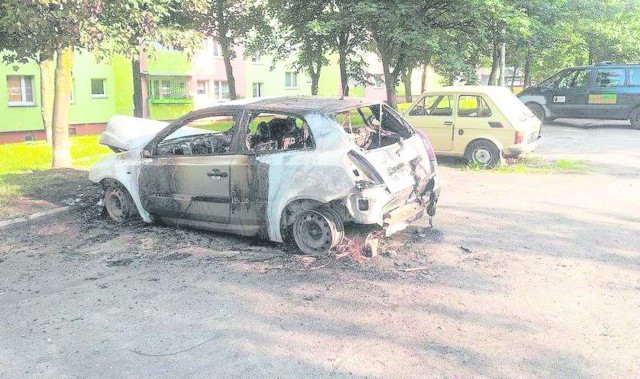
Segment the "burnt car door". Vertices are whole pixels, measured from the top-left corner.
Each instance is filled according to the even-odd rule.
[[[218,113],[214,114],[200,113],[194,116],[188,116],[167,127],[147,145],[143,153],[144,159],[138,178],[141,202],[144,208],[150,213],[159,217],[177,220],[183,219],[216,224],[228,224],[231,206],[230,185],[230,165],[233,159],[237,144],[237,126],[241,116],[236,113]]]
[[[245,122],[239,129],[240,138],[239,149],[230,167],[231,175],[231,196],[232,200],[230,222],[233,226],[233,232],[245,235],[257,235],[268,238],[268,212],[270,193],[279,193],[270,187],[278,181],[271,177],[274,173],[287,176],[286,170],[295,170],[297,154],[311,153],[313,146],[313,140],[308,126],[303,119],[294,115],[270,111],[248,111],[244,118]]]

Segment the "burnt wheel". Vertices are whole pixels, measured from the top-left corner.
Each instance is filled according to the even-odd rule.
[[[540,105],[536,103],[528,103],[526,105],[533,114],[543,123],[547,120],[544,108]]]
[[[485,140],[473,141],[467,148],[467,151],[465,157],[470,164],[482,167],[483,168],[492,168],[500,164],[502,160],[500,149],[493,143]]]
[[[342,221],[337,213],[329,209],[321,208],[319,209],[306,210],[298,215],[293,225],[293,235],[297,246],[303,253],[315,256],[324,256],[334,247],[340,243],[344,235]]]
[[[631,127],[634,129],[640,130],[640,108],[636,108],[631,114],[630,117]]]
[[[107,213],[112,220],[118,223],[122,223],[135,214],[135,205],[128,191],[120,184],[111,184],[105,189],[104,199],[104,203]]]

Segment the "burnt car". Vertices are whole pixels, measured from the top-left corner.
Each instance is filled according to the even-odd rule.
[[[146,222],[158,222],[264,238],[275,242],[292,241],[305,253],[315,255],[326,254],[343,240],[345,223],[380,225],[388,236],[406,227],[408,223],[425,215],[434,216],[440,189],[435,155],[426,136],[412,128],[395,110],[377,101],[350,98],[336,99],[312,97],[284,97],[230,101],[218,106],[192,112],[170,124],[118,115],[110,120],[99,142],[118,152],[96,163],[88,177],[104,188],[104,205],[111,219],[119,223],[137,214]]]

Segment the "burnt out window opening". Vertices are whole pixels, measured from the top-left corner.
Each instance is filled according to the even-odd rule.
[[[246,146],[249,151],[262,152],[271,152],[310,149],[314,147],[313,139],[307,123],[302,119],[292,115],[268,113],[253,113],[250,118],[247,131]]]
[[[236,115],[230,116],[210,116],[197,118],[190,121],[176,130],[158,144],[156,151],[156,155],[161,156],[199,156],[222,155],[232,153],[232,142],[235,128],[234,127],[239,120],[240,116]]]
[[[351,140],[362,149],[366,150],[370,150],[402,142],[405,138],[410,138],[414,133],[411,127],[391,108],[382,103],[374,105],[361,107],[340,113],[335,116],[336,120],[346,132]]]

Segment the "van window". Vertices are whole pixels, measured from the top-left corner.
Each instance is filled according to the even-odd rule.
[[[579,71],[578,69],[572,84],[571,82],[571,87],[574,88],[581,88],[586,87],[588,86],[591,72],[591,69],[580,69]]]
[[[480,96],[470,95],[460,95],[458,103],[458,116],[463,117],[489,117],[492,113],[488,105],[484,99]]]
[[[625,80],[625,69],[618,69],[612,68],[610,69],[598,69],[596,76],[596,87],[619,87],[624,86]]]
[[[571,70],[572,71],[567,71],[558,81],[556,85],[557,88],[567,88],[572,87],[572,84],[574,79],[575,71]]]
[[[640,68],[630,68],[632,69],[628,69],[629,85],[630,86],[640,86]]]

